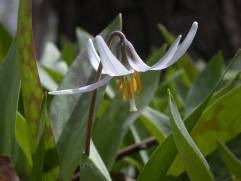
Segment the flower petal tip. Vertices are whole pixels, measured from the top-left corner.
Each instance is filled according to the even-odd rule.
[[[193,26],[197,28],[198,28],[198,22],[196,21],[194,21],[192,25]]]

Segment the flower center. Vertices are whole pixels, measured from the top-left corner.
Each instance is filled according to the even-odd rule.
[[[117,85],[118,89],[122,91],[122,97],[124,101],[129,101],[130,103],[130,111],[137,111],[137,109],[135,103],[135,98],[134,100],[135,95],[136,95],[140,94],[141,88],[141,83],[140,74],[138,72],[134,72],[133,74],[121,77],[117,79]]]

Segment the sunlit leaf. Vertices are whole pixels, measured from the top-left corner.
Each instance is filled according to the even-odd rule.
[[[28,131],[28,127],[26,121],[20,113],[17,113],[16,120],[16,130],[15,128],[16,141],[19,146],[22,150],[26,157],[28,161],[28,165],[29,164],[31,168],[32,166],[32,161],[31,148],[29,135]]]

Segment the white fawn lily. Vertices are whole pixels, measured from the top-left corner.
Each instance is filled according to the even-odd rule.
[[[121,32],[113,32],[112,35],[116,35],[120,37],[120,41],[118,44],[117,57],[113,54],[108,46],[102,37],[98,36],[95,38],[98,52],[98,54],[90,38],[87,44],[87,50],[89,59],[94,69],[102,68],[100,70],[102,75],[107,75],[102,79],[98,80],[94,83],[89,85],[77,88],[64,90],[60,90],[49,92],[49,94],[56,95],[61,95],[81,93],[88,92],[92,91],[108,83],[113,77],[117,77],[117,84],[118,88],[122,90],[122,96],[124,100],[130,101],[130,111],[135,111],[137,110],[135,102],[135,94],[140,92],[141,88],[141,82],[139,72],[145,72],[151,70],[162,70],[174,64],[187,50],[191,44],[195,36],[198,27],[198,23],[194,22],[191,28],[183,41],[180,44],[181,36],[180,34],[162,58],[155,64],[151,66],[147,65],[139,56],[135,50],[132,44],[126,39],[125,35]]]

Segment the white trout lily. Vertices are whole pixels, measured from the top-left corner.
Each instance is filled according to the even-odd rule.
[[[113,34],[120,36],[119,48],[117,57],[113,54],[108,46],[102,37],[98,36],[95,38],[98,52],[98,54],[91,39],[88,40],[87,47],[88,56],[91,64],[96,71],[101,63],[102,67],[102,71],[101,74],[106,76],[104,78],[99,80],[92,84],[85,86],[77,88],[64,90],[60,90],[49,92],[49,94],[56,95],[62,95],[89,92],[107,84],[113,77],[117,77],[117,84],[118,88],[122,90],[122,96],[124,100],[128,100],[130,103],[130,111],[135,111],[137,110],[135,102],[135,94],[140,92],[141,88],[141,82],[139,72],[145,72],[151,70],[162,70],[174,64],[181,57],[182,57],[187,50],[190,46],[195,36],[198,27],[198,23],[194,22],[184,40],[180,44],[181,36],[180,34],[162,58],[155,64],[151,66],[147,65],[139,56],[135,50],[132,44],[126,39],[125,35],[121,32],[114,32]]]

